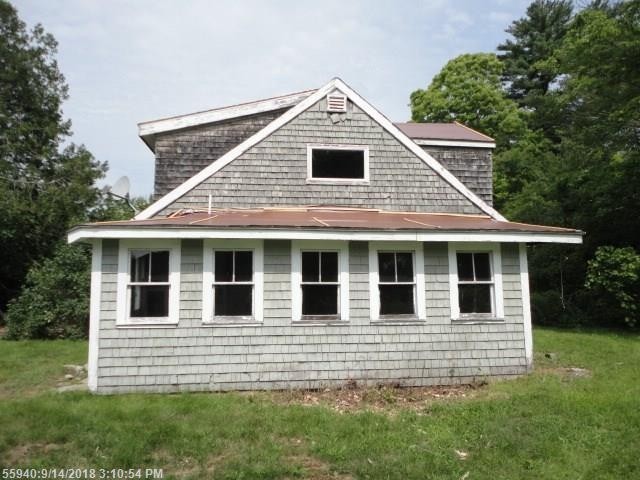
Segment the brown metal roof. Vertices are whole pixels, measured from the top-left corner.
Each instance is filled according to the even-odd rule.
[[[413,139],[432,140],[451,140],[481,142],[492,142],[495,140],[458,122],[451,123],[394,123],[398,128],[409,137]]]
[[[308,229],[341,229],[391,231],[483,231],[572,234],[581,233],[577,230],[494,220],[490,217],[482,215],[467,215],[428,213],[394,212],[369,209],[358,209],[323,207],[302,207],[296,208],[224,209],[215,209],[210,212],[192,211],[177,212],[167,217],[138,220],[93,223],[83,227],[95,227],[142,228],[146,227],[189,228],[264,228],[287,229],[295,228]]]

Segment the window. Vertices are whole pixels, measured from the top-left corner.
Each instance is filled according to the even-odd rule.
[[[294,321],[319,321],[348,320],[349,311],[348,298],[348,248],[346,242],[316,242],[294,241],[292,245],[292,313]]]
[[[339,312],[338,251],[304,251],[301,253],[302,259],[302,280],[301,284],[302,296],[302,318],[312,318],[321,317],[338,318]]]
[[[493,313],[493,282],[490,261],[490,256],[489,252],[457,252],[458,292],[460,314],[489,314]]]
[[[491,244],[484,246],[465,245],[461,246],[450,245],[450,261],[452,319],[494,319],[503,317],[502,284],[500,246]]]
[[[143,317],[169,317],[169,294],[170,290],[169,275],[169,250],[129,250],[130,265],[128,286],[129,298],[129,314],[130,318]]]
[[[320,146],[308,146],[308,170],[307,179],[309,183],[319,182],[320,183],[367,183],[369,180],[369,158],[368,147],[358,146],[349,146],[324,145]]]
[[[179,241],[129,240],[121,240],[119,250],[117,298],[117,325],[128,325],[177,323],[178,319],[179,285]]]
[[[213,284],[214,296],[214,317],[238,316],[251,317],[253,313],[253,252],[242,250],[215,250],[214,255],[214,280]]]
[[[370,276],[371,316],[372,320],[388,321],[417,320],[426,318],[423,247],[421,243],[372,243],[370,245]]]
[[[242,240],[205,240],[204,244],[203,265],[203,322],[208,323],[253,323],[262,321],[263,297],[263,256],[262,241]]]
[[[379,280],[378,284],[380,303],[380,316],[395,315],[408,315],[415,316],[416,312],[415,297],[415,280],[413,264],[413,252],[378,252],[378,264]]]

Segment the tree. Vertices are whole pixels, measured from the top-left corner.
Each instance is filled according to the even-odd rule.
[[[36,261],[52,253],[69,226],[85,219],[88,211],[97,201],[99,194],[94,182],[105,174],[106,164],[97,162],[83,146],[70,145],[63,149],[61,145],[70,134],[70,122],[63,118],[61,106],[68,95],[68,88],[55,60],[57,45],[55,39],[38,25],[29,31],[19,18],[14,7],[4,0],[0,0],[0,212],[0,313],[19,290],[30,266]]]
[[[19,295],[9,302],[6,316],[7,332],[6,337],[12,339],[35,338],[83,338],[87,336],[89,315],[91,250],[87,245],[69,245],[62,239],[57,244],[53,254],[49,257],[35,262],[28,271],[25,283]],[[108,196],[102,196],[99,203],[90,213],[90,221],[123,220],[131,218],[132,210],[124,201]],[[132,200],[133,205],[139,210],[146,208],[150,202],[146,199],[138,197]]]
[[[525,17],[515,21],[506,30],[514,39],[508,39],[497,47],[498,51],[503,52],[498,58],[503,62],[504,68],[502,77],[508,96],[518,102],[520,106],[530,111],[529,125],[534,130],[542,130],[547,137],[555,142],[559,140],[555,129],[562,123],[562,113],[556,98],[556,92],[553,87],[557,85],[562,73],[554,59],[554,53],[561,45],[568,29],[573,13],[573,6],[571,0],[534,0],[527,9]]]
[[[410,95],[412,119],[417,122],[450,122],[455,120],[477,129],[495,138],[498,152],[503,151],[527,133],[525,114],[519,110],[515,102],[507,98],[502,88],[501,79],[504,66],[493,53],[477,53],[461,55],[449,61],[434,78],[426,90],[416,90]]]

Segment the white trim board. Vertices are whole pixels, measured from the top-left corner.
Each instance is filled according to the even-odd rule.
[[[295,105],[303,100],[312,94],[315,90],[309,90],[278,97],[200,112],[182,115],[150,121],[138,123],[139,136],[143,138],[162,133],[198,126],[222,121],[243,116],[252,115],[269,111],[277,110]]]
[[[235,147],[207,167],[136,215],[135,220],[151,218],[233,161],[249,149],[263,140],[287,123],[291,121],[334,90],[338,90],[344,94],[355,104],[447,182],[481,210],[496,220],[507,221],[504,217],[470,190],[434,158],[426,152],[363,98],[337,77],[329,82],[269,124],[264,128]]]
[[[98,370],[100,321],[101,299],[102,261],[102,240],[96,239],[92,241],[91,285],[90,288],[90,309],[89,332],[89,339],[87,373],[88,389],[94,393],[98,387]]]
[[[457,140],[442,140],[420,139],[412,139],[417,144],[423,146],[440,146],[463,147],[481,148],[494,149],[496,146],[496,144],[492,142],[461,141]]]
[[[551,243],[567,243],[578,244],[582,243],[582,233],[562,233],[488,232],[456,231],[457,232],[426,231],[422,232],[343,230],[316,229],[312,230],[296,229],[257,229],[189,228],[168,228],[164,227],[144,228],[110,228],[78,227],[68,234],[68,243],[94,238],[113,239],[141,238],[152,239],[195,239],[218,238],[295,240],[332,240],[375,241],[472,242],[505,242],[526,243],[530,242]]]
[[[525,355],[528,371],[532,371],[533,367],[533,348],[532,325],[529,279],[527,253],[526,244],[522,243],[519,246],[520,277],[522,300],[524,331]]]

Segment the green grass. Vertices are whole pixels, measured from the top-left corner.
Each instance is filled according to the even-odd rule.
[[[603,479],[640,478],[640,336],[600,332],[574,332],[539,329],[535,330],[536,373],[513,381],[492,383],[464,399],[425,402],[423,408],[374,412],[338,413],[325,406],[282,405],[272,393],[93,396],[84,392],[54,393],[50,389],[63,376],[62,363],[84,363],[86,344],[81,342],[0,342],[0,466],[124,468],[150,467],[165,468],[165,478],[277,479],[281,478],[462,479],[566,479]],[[578,379],[563,374],[562,367],[580,367],[590,370],[592,376]],[[469,454],[461,461],[455,450]]]

